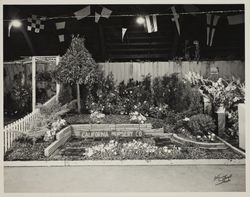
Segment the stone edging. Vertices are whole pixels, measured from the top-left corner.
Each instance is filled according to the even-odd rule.
[[[221,147],[225,147],[225,144],[223,143],[213,143],[197,142],[192,140],[186,139],[181,137],[176,134],[173,133],[172,137],[176,140],[180,141],[184,143],[190,143],[202,146],[203,147],[208,147],[208,148],[220,146]]]
[[[217,137],[218,139],[224,143],[224,144],[238,153],[244,156],[245,157],[246,157],[246,153],[235,147],[230,144],[218,136]]]
[[[163,133],[163,129],[151,129],[152,125],[150,124],[116,124],[118,125],[108,124],[104,125],[102,124],[82,124],[78,125],[70,125],[60,131],[60,132],[56,134],[56,141],[53,142],[50,146],[46,148],[44,152],[47,157],[51,155],[73,135],[75,135],[73,133],[83,129],[84,130],[90,131],[93,129],[96,131],[102,131],[104,126],[105,126],[105,129],[110,129],[111,127],[114,129],[118,128],[121,129],[128,129],[124,127],[130,127],[129,129],[143,129],[146,135],[153,135],[154,137],[154,132],[156,136],[169,138],[177,142],[182,143],[189,143],[194,144],[206,149],[224,149],[228,147],[232,149],[238,153],[244,156],[246,156],[244,152],[234,147],[222,139],[217,136],[217,138],[222,142],[220,143],[212,143],[198,142],[188,139],[183,138],[173,133],[169,134]],[[152,130],[155,130],[153,133]]]
[[[51,156],[57,149],[61,146],[72,136],[78,136],[80,131],[101,131],[108,130],[106,131],[112,130],[121,131],[119,130],[129,131],[133,131],[138,129],[144,131],[151,130],[152,126],[152,124],[74,124],[72,125],[68,125],[68,126],[64,128],[56,134],[56,141],[52,142],[44,151],[44,155],[47,157]]]
[[[68,160],[62,161],[5,161],[4,163],[4,167],[51,167],[76,166],[144,166],[149,165],[153,166],[170,165],[245,165],[245,159],[241,159],[237,160],[237,159],[232,160],[224,159],[199,159],[197,160],[144,160],[95,160],[73,161],[66,161]]]
[[[47,157],[51,156],[54,152],[68,140],[71,136],[72,130],[71,126],[68,126],[64,128],[56,134],[56,140],[50,144],[47,148],[44,149],[44,155]]]

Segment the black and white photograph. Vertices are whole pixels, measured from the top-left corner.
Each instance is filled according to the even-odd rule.
[[[153,2],[146,4],[140,1],[129,4],[124,2],[84,3],[86,2],[57,4],[58,0],[47,4],[27,3],[23,2],[14,4],[7,1],[2,4],[2,79],[2,103],[1,110],[3,126],[2,131],[3,194],[20,193],[98,193],[156,192],[246,192],[246,77],[245,63],[246,17],[246,6],[244,2],[234,3],[198,4],[191,3]]]

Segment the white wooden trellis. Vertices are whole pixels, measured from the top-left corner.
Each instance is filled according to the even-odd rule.
[[[55,62],[57,66],[59,64],[60,58],[59,56],[33,56],[32,59],[32,110],[34,111],[36,108],[36,63],[37,61],[50,62]],[[56,86],[56,95],[58,95],[60,87],[58,83]]]
[[[32,122],[34,122],[40,114],[40,110],[36,108],[36,62],[38,61],[42,61],[46,62],[51,61],[55,61],[57,66],[58,65],[60,57],[58,56],[33,56],[29,62],[29,60],[21,63],[27,64],[25,63],[32,63],[32,112],[24,117],[12,123],[5,126],[4,129],[3,135],[4,143],[4,153],[11,147],[13,142],[20,134],[20,133],[24,133],[28,131]],[[45,103],[44,102],[44,106],[50,106],[57,102],[60,87],[58,83],[57,86],[57,91],[55,96],[54,96]]]

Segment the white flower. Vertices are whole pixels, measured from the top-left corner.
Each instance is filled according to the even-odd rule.
[[[186,117],[182,120],[186,121],[190,121],[190,118]]]
[[[238,102],[236,101],[241,100],[237,97],[235,97],[234,99],[233,97],[233,102]]]
[[[92,149],[88,149],[87,153],[85,154],[89,157],[91,157],[94,153]]]
[[[47,136],[49,137],[53,136],[51,134],[51,131],[49,129],[46,133]]]

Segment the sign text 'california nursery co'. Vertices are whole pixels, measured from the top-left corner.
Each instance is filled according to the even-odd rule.
[[[84,138],[103,138],[120,137],[142,137],[144,136],[144,132],[140,130],[136,131],[82,131],[80,134],[81,137]]]

